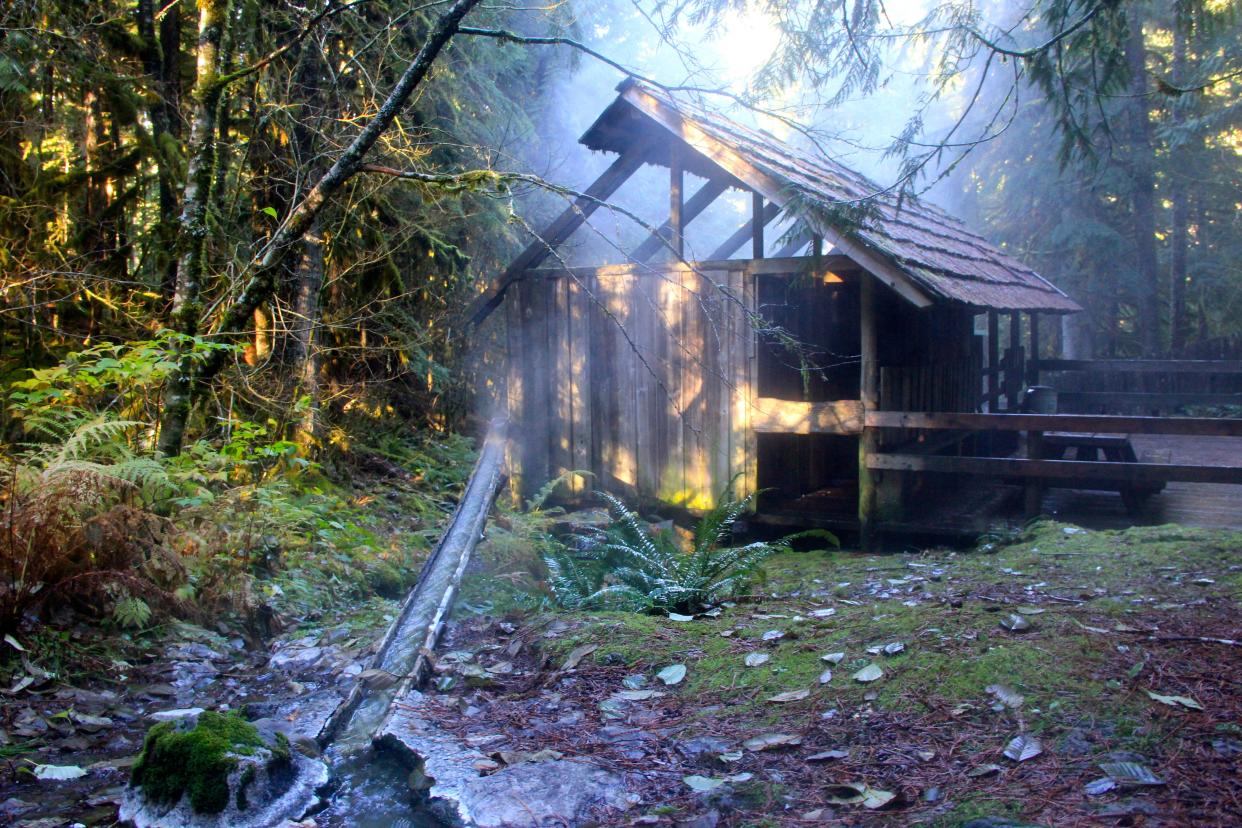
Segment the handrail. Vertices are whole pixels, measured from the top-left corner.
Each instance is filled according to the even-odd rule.
[[[953,429],[985,431],[1073,431],[1101,433],[1160,434],[1230,437],[1242,437],[1242,419],[1181,417],[1152,417],[1060,414],[1005,414],[948,412],[867,411],[863,422],[867,428]]]
[[[1215,374],[1242,374],[1242,361],[1234,360],[1142,360],[1110,359],[1088,360],[1060,359],[1039,359],[1038,368],[1042,371],[1070,371],[1136,373],[1182,373]]]

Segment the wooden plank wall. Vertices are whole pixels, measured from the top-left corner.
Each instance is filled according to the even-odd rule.
[[[547,481],[571,471],[590,471],[595,479],[570,477],[560,492],[564,496],[599,487],[643,500],[657,500],[696,510],[707,509],[736,474],[735,495],[754,490],[755,448],[749,421],[752,400],[755,347],[748,313],[754,306],[754,276],[739,268],[697,272],[688,266],[682,269],[605,268],[587,276],[579,273],[523,280],[514,286],[509,301],[511,451],[509,459],[515,490],[527,500]]]

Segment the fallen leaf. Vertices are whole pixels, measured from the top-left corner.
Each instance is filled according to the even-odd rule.
[[[838,783],[826,787],[824,791],[826,801],[832,804],[862,804],[865,808],[872,809],[882,808],[896,798],[895,793],[856,783]]]
[[[582,645],[573,649],[569,654],[560,668],[562,672],[566,672],[575,669],[584,658],[597,650],[599,645],[594,643]]]
[[[985,764],[979,765],[966,772],[967,776],[973,778],[980,778],[995,775],[1001,772],[1003,768],[996,764]]]
[[[1163,780],[1159,779],[1150,769],[1140,763],[1132,762],[1112,762],[1108,763],[1101,763],[1097,766],[1106,773],[1112,780],[1121,785],[1144,786],[1157,786],[1165,784]]]
[[[781,639],[787,634],[783,631],[774,629],[763,633],[762,638],[763,641],[772,641]]]
[[[1034,737],[1028,734],[1019,734],[1010,741],[1004,750],[1004,755],[1014,761],[1021,762],[1034,758],[1044,752],[1041,743]]]
[[[776,703],[785,703],[799,701],[805,699],[810,695],[810,691],[805,689],[790,691],[777,694],[768,698],[766,701]]]
[[[743,783],[749,781],[754,778],[754,774],[747,772],[741,772],[743,773],[734,774],[726,778],[726,781],[736,783]]]
[[[667,616],[670,621],[683,622],[693,621],[693,616],[669,612]]]
[[[673,664],[663,669],[657,674],[657,678],[666,685],[675,685],[681,682],[686,676],[687,672],[685,664]]]
[[[859,670],[853,675],[853,679],[861,683],[868,683],[880,679],[883,675],[882,669],[877,665],[872,663]]]
[[[640,701],[663,695],[657,691],[648,689],[642,690],[629,690],[619,691],[612,694],[611,698],[623,701]]]
[[[1162,695],[1151,691],[1146,691],[1148,696],[1152,699],[1163,704],[1171,706],[1179,706],[1196,710],[1204,710],[1203,706],[1198,702],[1191,698],[1183,696]]]
[[[13,636],[10,634],[5,634],[2,640],[20,652],[27,652],[26,648]]]
[[[701,793],[709,792],[725,784],[724,779],[706,777],[699,775],[691,775],[683,777],[683,782],[694,791]]]
[[[638,690],[644,688],[647,683],[647,679],[644,675],[629,675],[622,679],[622,684],[626,689],[633,690]]]
[[[883,646],[883,653],[890,656],[898,654],[904,651],[905,647],[904,643],[900,642],[891,642]]]
[[[997,684],[987,686],[986,691],[994,696],[1004,705],[1014,709],[1020,708],[1024,702],[1024,697],[1020,694],[1005,685]]]
[[[1116,788],[1117,784],[1113,779],[1107,777],[1103,777],[1087,783],[1084,787],[1084,792],[1088,795],[1094,796],[1106,793]]]
[[[844,652],[836,652],[822,655],[820,659],[831,664],[838,664],[843,660],[845,656]]]
[[[746,749],[755,752],[800,745],[802,740],[800,735],[781,733],[770,733],[748,739],[741,745]]]
[[[740,751],[732,751],[718,754],[717,759],[724,763],[733,763],[741,760],[744,754]]]
[[[770,655],[766,653],[756,652],[752,652],[745,657],[745,665],[748,667],[758,667],[770,660]]]
[[[33,769],[33,775],[38,779],[52,781],[77,779],[87,775],[87,770],[75,765],[61,765],[39,764],[35,763]]]
[[[847,758],[849,755],[848,751],[836,749],[819,752],[811,755],[805,758],[805,762],[824,762]]]
[[[1014,613],[1000,620],[999,625],[1006,630],[1013,632],[1024,632],[1030,630],[1032,625],[1024,616]]]
[[[836,608],[822,608],[813,610],[808,614],[812,617],[819,618],[830,617],[836,614]]]
[[[831,669],[826,669],[818,676],[818,682],[821,684],[825,684],[830,683],[833,677],[833,674]]]
[[[1045,613],[1046,609],[1035,607],[1018,607],[1016,612],[1024,616],[1033,616]]]

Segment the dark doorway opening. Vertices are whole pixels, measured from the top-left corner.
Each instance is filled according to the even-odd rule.
[[[757,388],[759,396],[787,400],[816,402],[859,398],[860,385],[859,287],[857,281],[841,282],[805,274],[790,276],[757,276],[758,311],[777,330],[760,336],[757,358]]]
[[[857,518],[858,486],[858,438],[851,436],[830,435],[758,434],[757,482],[760,492],[760,509],[765,512],[789,514],[838,521],[851,521]]]

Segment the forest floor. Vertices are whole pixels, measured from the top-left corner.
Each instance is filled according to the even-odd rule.
[[[844,825],[1236,825],[1242,822],[1242,716],[1241,534],[1168,526],[1097,532],[1043,521],[1022,534],[967,552],[932,550],[890,556],[818,551],[783,554],[769,561],[761,590],[692,619],[609,612],[547,612],[531,608],[536,569],[521,538],[495,529],[466,583],[444,663],[473,662],[489,669],[488,687],[440,693],[445,722],[504,762],[529,760],[545,750],[591,759],[622,773],[641,804],[603,823],[693,826]]]
[[[1167,526],[1096,533],[1049,521],[971,552],[933,550],[885,555],[818,551],[787,553],[770,560],[755,593],[688,620],[619,612],[566,612],[550,605],[537,552],[554,524],[603,518],[589,512],[566,516],[503,515],[493,522],[464,583],[428,699],[444,713],[437,722],[490,753],[498,766],[554,756],[589,758],[622,775],[637,804],[626,813],[602,814],[600,823],[678,826],[861,825],[1233,825],[1242,822],[1242,785],[1235,768],[1242,751],[1242,650],[1220,640],[1242,639],[1242,534]],[[396,611],[397,601],[370,595],[297,620],[271,641],[178,623],[126,636],[84,623],[45,631],[7,655],[12,675],[0,716],[0,822],[33,828],[113,824],[128,768],[155,713],[187,707],[243,709],[252,717],[320,717],[349,691]],[[399,524],[402,505],[376,480],[365,483],[376,523]],[[78,768],[84,774],[71,780],[35,779],[35,765]]]

